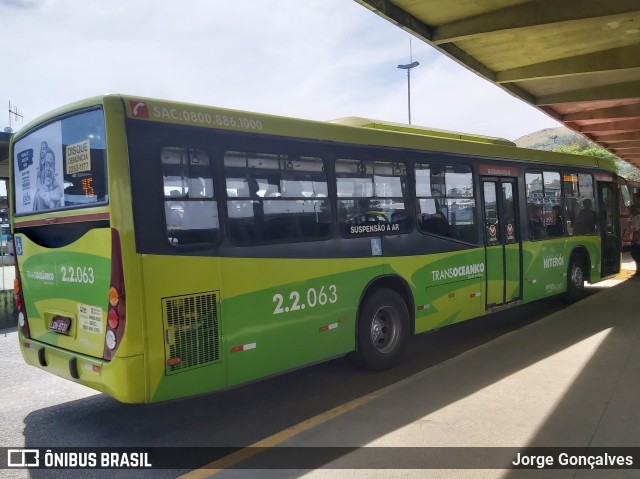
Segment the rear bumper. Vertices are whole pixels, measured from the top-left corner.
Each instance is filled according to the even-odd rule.
[[[122,357],[116,357],[110,361],[103,360],[79,354],[37,341],[24,338],[20,333],[19,338],[21,351],[26,363],[65,379],[75,382],[104,393],[122,402],[129,403],[141,403],[148,402],[148,396],[146,392],[146,379],[143,356]]]

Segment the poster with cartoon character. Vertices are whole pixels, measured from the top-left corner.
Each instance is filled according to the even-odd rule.
[[[14,148],[14,161],[16,210],[16,214],[25,214],[30,212],[56,209],[64,206],[63,179],[63,152],[61,140],[61,122],[56,122],[39,130],[33,134],[17,142]]]

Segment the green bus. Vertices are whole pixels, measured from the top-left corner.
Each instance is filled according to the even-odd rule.
[[[107,95],[62,107],[25,126],[11,141],[11,213],[16,259],[15,291],[21,351],[27,363],[130,403],[149,403],[216,391],[350,353],[363,366],[379,371],[397,364],[409,336],[560,293],[575,301],[583,294],[585,281],[595,283],[620,271],[619,183],[614,166],[602,159],[522,149],[506,140],[354,118],[316,122],[129,96]]]

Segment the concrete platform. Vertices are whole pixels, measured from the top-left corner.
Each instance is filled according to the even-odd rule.
[[[296,445],[328,445],[326,439],[331,438],[330,445],[452,447],[573,447],[640,446],[640,316],[637,305],[630,298],[640,298],[640,281],[626,281],[529,326],[412,377],[399,386],[385,391],[367,404],[295,439]],[[596,471],[602,477],[640,477],[640,470]],[[441,471],[428,477],[479,477],[478,471]],[[552,475],[535,477],[584,477],[574,471],[556,470]],[[505,471],[483,471],[480,477],[512,477]],[[340,458],[348,468],[349,459]]]

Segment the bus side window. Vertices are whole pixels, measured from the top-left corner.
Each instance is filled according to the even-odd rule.
[[[572,227],[569,232],[570,235],[582,235],[597,234],[597,220],[594,208],[594,201],[593,178],[590,174],[571,175],[574,177],[573,196],[568,198],[567,213],[571,222]],[[567,185],[567,180],[565,180],[565,188]]]
[[[337,197],[337,208],[339,228],[342,234],[347,237],[366,235],[399,234],[410,232],[414,223],[406,213],[408,199],[406,190],[407,172],[405,163],[382,160],[360,160],[348,158],[337,159],[335,164]]]
[[[476,213],[473,184],[473,177],[470,166],[464,165],[448,165],[424,163],[416,163],[415,168],[417,219],[419,230],[423,233],[453,239],[470,243],[477,243],[477,232]]]
[[[218,209],[213,190],[213,180],[210,169],[208,155],[204,150],[198,149],[171,147],[167,147],[162,150],[161,156],[162,160],[165,203],[165,214],[167,237],[168,242],[175,246],[214,242],[218,239],[219,228]]]
[[[228,228],[230,239],[238,245],[246,245],[316,240],[326,238],[331,231],[331,217],[327,194],[327,183],[323,160],[317,157],[282,154],[266,152],[227,151],[224,158],[226,185]]]

